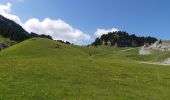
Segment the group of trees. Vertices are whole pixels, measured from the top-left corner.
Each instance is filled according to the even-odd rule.
[[[13,40],[17,42],[20,42],[27,39],[35,37],[39,37],[52,39],[52,38],[51,36],[42,34],[43,35],[39,35],[35,33],[29,33],[26,31],[18,24],[13,21],[6,18],[1,15],[0,16],[0,35],[7,38],[10,38],[10,40]]]
[[[35,33],[32,32],[30,33],[28,38],[38,37],[47,38],[52,40],[52,37],[50,35],[46,35],[44,34],[39,35]]]
[[[62,43],[67,44],[72,44],[70,42],[61,40],[58,40],[56,41]]]
[[[95,46],[102,45],[108,45],[120,47],[138,47],[143,45],[147,43],[147,44],[151,44],[155,42],[156,40],[157,42],[157,39],[153,37],[147,36],[149,37],[141,37],[137,36],[134,34],[131,35],[126,32],[120,31],[116,31],[118,32],[111,32],[107,34],[104,34],[100,37],[96,38],[96,40],[91,44]]]

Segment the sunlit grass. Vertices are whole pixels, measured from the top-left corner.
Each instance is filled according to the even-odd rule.
[[[93,47],[83,47],[71,45],[67,45],[46,39],[38,38],[34,38],[23,42],[9,48],[1,52],[0,53],[0,99],[7,100],[73,100],[114,100],[112,99],[119,100],[168,100],[170,97],[170,87],[169,89],[170,81],[170,67],[168,66],[153,65],[143,64],[137,62],[144,61],[153,61],[157,55],[143,56],[138,55],[138,48],[128,49],[130,48],[117,48],[105,46]]]

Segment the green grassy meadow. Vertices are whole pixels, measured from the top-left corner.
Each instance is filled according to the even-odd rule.
[[[170,100],[170,66],[155,65],[149,64],[142,64],[138,62],[145,61],[153,62],[156,61],[160,61],[166,58],[169,52],[162,53],[157,51],[151,55],[145,56],[138,56],[138,48],[118,48],[106,46],[92,47],[69,45],[64,44],[54,41],[46,39],[38,38],[33,38],[17,44],[4,50],[0,52],[0,100]]]

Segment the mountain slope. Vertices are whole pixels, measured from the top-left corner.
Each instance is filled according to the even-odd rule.
[[[21,26],[13,21],[8,19],[1,15],[0,16],[0,34],[1,36],[10,38],[12,40],[18,41],[22,41],[28,38],[29,33],[24,30]]]
[[[0,53],[0,80],[1,84],[0,89],[0,98],[7,100],[15,99],[20,100],[54,100],[58,99],[61,100],[65,99],[72,100],[78,99],[93,100],[104,99],[113,100],[113,99],[120,100],[132,100],[155,99],[160,100],[170,98],[169,92],[170,92],[169,86],[170,82],[169,78],[170,76],[170,68],[159,65],[141,64],[137,61],[141,61],[138,56],[138,48],[117,48],[106,46],[99,46],[98,48],[92,47],[85,47],[70,45],[63,44],[58,42],[47,39],[39,38],[34,38],[22,42],[6,49]]]
[[[43,38],[31,38],[33,39],[29,39],[18,44],[14,46],[3,51],[2,51],[1,55],[5,55],[7,57],[5,54],[11,55],[10,56],[11,58],[12,54],[14,56],[18,56],[16,57],[23,56],[29,57],[27,56],[33,57],[31,56],[35,57],[39,57],[54,56],[58,56],[62,54],[62,53],[66,55],[69,54],[67,55],[72,55],[73,52],[77,54],[78,56],[79,52],[81,56],[82,54],[83,53],[78,51],[78,49],[76,53],[76,49],[73,48],[78,46],[70,45],[66,45],[62,43],[54,41],[49,39]],[[51,55],[51,53],[55,54],[56,55]],[[69,49],[73,50],[71,51],[71,53]]]

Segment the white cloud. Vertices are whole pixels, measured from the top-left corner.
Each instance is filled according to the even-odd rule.
[[[104,34],[108,34],[110,32],[115,32],[120,30],[116,28],[106,29],[102,29],[98,28],[96,32],[93,34],[98,37],[99,37],[103,35]]]
[[[11,10],[11,5],[12,4],[8,3],[4,5],[0,5],[0,12],[3,13],[9,13]]]
[[[52,39],[59,39],[69,41],[76,44],[81,44],[83,40],[88,40],[90,39],[90,35],[84,33],[78,29],[74,28],[70,25],[64,21],[60,19],[54,20],[53,20],[49,18],[45,18],[44,20],[40,21],[40,20],[36,18],[32,18],[25,22],[22,22],[19,17],[11,13],[12,9],[11,8],[12,5],[9,3],[8,3],[4,5],[2,4],[0,4],[0,14],[7,18],[12,20],[21,25],[25,29],[29,32],[34,32],[39,34],[43,34],[50,35],[54,38]]]
[[[89,40],[90,38],[90,36],[77,29],[74,28],[62,20],[60,19],[56,20],[48,19],[50,18],[45,18],[45,19],[41,21],[37,20],[39,19],[33,18],[29,20],[24,24],[24,27],[27,31],[32,32],[40,33],[41,35],[41,33],[49,35],[51,35],[54,39],[58,40],[58,39],[70,41],[76,43],[79,41],[80,42],[82,40]]]
[[[11,14],[12,9],[11,8],[12,4],[11,6],[11,3],[7,3],[7,4],[2,5],[4,4],[0,4],[0,14],[7,18],[12,20],[21,25],[22,25],[22,23],[19,17],[13,14]]]

